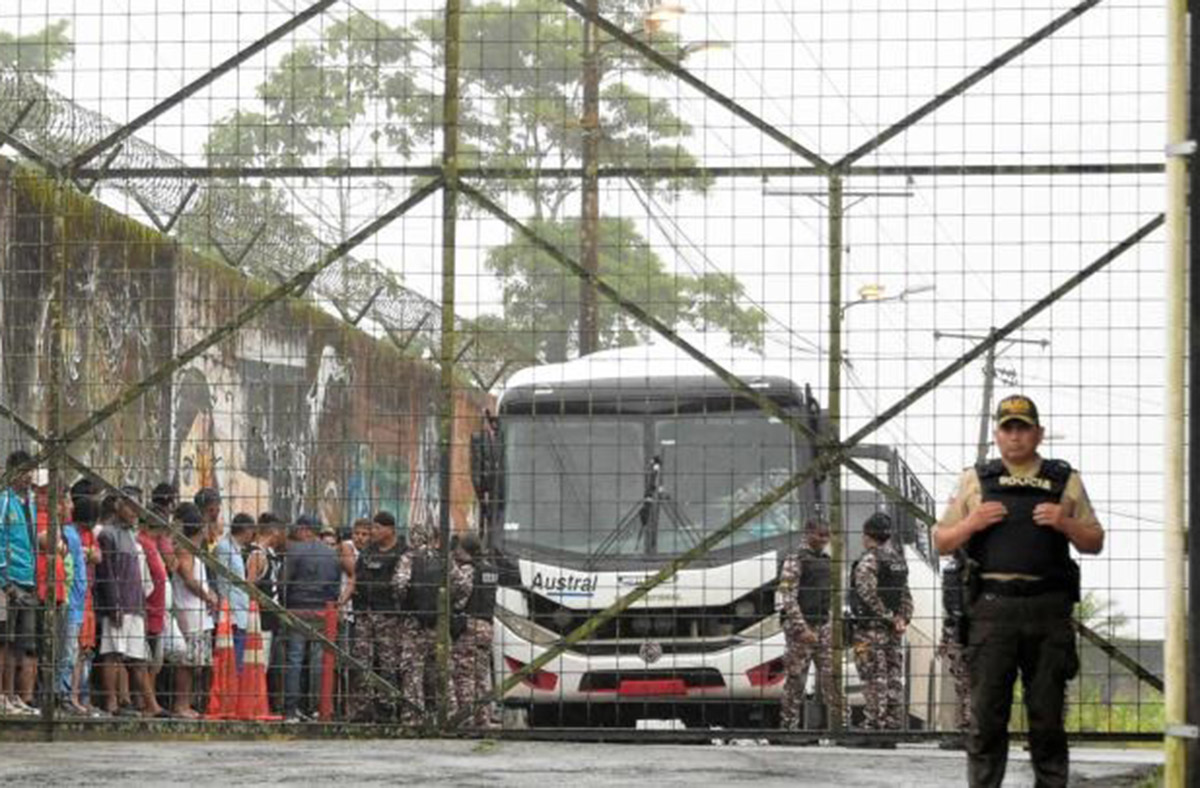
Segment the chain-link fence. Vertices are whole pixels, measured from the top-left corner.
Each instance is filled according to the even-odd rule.
[[[783,739],[957,740],[965,728],[970,596],[1059,576],[1023,555],[964,588],[946,566],[972,566],[988,550],[976,539],[952,557],[945,535],[978,501],[1057,502],[1090,536],[1071,537],[1081,576],[1074,608],[1066,728],[1076,738],[1159,739],[1164,733],[1164,312],[1164,10],[1149,2],[896,5],[535,0],[427,4],[210,0],[170,10],[139,0],[87,12],[53,0],[0,9],[0,444],[5,450],[0,538],[7,606],[0,701],[5,723],[41,715],[59,725],[110,725],[117,717],[165,717],[181,729],[214,721],[346,723],[348,731],[546,730],[548,735],[708,738],[730,728]],[[1048,464],[1007,466],[1004,402],[1034,427]]]

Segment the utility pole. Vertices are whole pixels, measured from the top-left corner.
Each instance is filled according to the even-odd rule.
[[[599,30],[588,18],[583,23],[582,127],[582,163],[580,249],[581,264],[589,276],[580,280],[578,328],[578,350],[581,358],[599,349],[599,330],[598,297],[593,281],[599,272],[599,148],[600,126],[599,110],[600,72]],[[587,8],[590,14],[599,14],[599,0],[587,0]]]
[[[990,434],[990,424],[995,380],[1000,377],[1009,387],[1017,385],[1018,379],[1016,371],[1010,368],[997,368],[995,359],[1016,344],[1036,345],[1044,349],[1050,345],[1049,340],[1037,340],[1010,338],[997,350],[997,342],[989,346],[983,371],[984,381],[977,446],[976,463],[980,463],[986,460],[991,443]],[[991,339],[995,332],[993,327],[987,335],[934,331],[934,341],[945,338],[981,342]]]
[[[843,182],[840,174],[834,173],[829,176],[828,222],[829,310],[830,350],[828,360],[829,389],[827,400],[830,445],[840,446],[841,390],[841,324],[843,311],[841,305],[844,202]],[[842,469],[839,464],[833,471],[833,482],[830,498],[831,563],[833,567],[831,595],[833,608],[832,613],[833,685],[838,688],[844,688],[842,651],[846,645],[842,642],[843,631],[842,616],[844,591],[842,567],[845,563],[845,526],[842,508]],[[841,704],[845,702],[843,691],[835,694],[834,707],[829,709],[833,731],[841,732],[845,718]]]
[[[843,279],[842,260],[844,252],[844,219],[849,210],[869,197],[912,197],[912,191],[845,191],[843,174],[837,171],[829,171],[827,193],[763,188],[763,194],[769,196],[806,196],[826,208],[828,224],[829,345],[827,405],[828,431],[826,437],[829,446],[840,446],[842,340],[842,319],[845,311],[842,296]],[[831,581],[831,621],[834,658],[832,662],[833,684],[840,688],[844,687],[842,654],[844,650],[842,616],[844,598],[846,557],[845,528],[842,500],[842,470],[839,464],[833,471],[829,496],[830,554],[833,571]],[[839,733],[843,728],[842,707],[828,708],[831,729]]]

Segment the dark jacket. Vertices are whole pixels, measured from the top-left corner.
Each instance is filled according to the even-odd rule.
[[[97,615],[110,615],[114,613],[141,615],[145,612],[145,600],[140,567],[134,542],[134,530],[113,524],[104,527],[97,540],[102,553],[101,563],[96,567],[96,586],[94,596],[94,604]]]
[[[289,543],[285,558],[280,592],[284,606],[290,610],[323,610],[327,602],[336,602],[340,591],[341,569],[334,549],[320,541]]]

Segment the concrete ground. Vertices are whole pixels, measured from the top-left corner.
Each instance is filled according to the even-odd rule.
[[[169,741],[22,743],[0,741],[0,784],[83,785],[122,783],[144,785],[241,785],[303,782],[310,785],[409,784],[575,788],[582,786],[682,786],[751,784],[755,786],[884,786],[891,788],[965,785],[965,755],[921,745],[886,751],[824,747],[710,745],[635,745],[483,740],[262,740],[250,743]],[[1157,750],[1103,750],[1078,747],[1073,752],[1073,785],[1093,787],[1142,786],[1162,758]],[[1025,754],[1014,749],[1005,785],[1032,786],[1032,775]]]

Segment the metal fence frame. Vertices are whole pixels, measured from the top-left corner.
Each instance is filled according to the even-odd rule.
[[[789,167],[693,167],[686,173],[719,177],[808,176],[825,179],[828,192],[829,332],[829,434],[815,434],[618,291],[568,253],[520,222],[473,185],[475,181],[518,179],[530,173],[519,169],[460,167],[458,156],[459,59],[461,0],[447,0],[445,7],[446,53],[441,166],[312,168],[300,167],[193,167],[153,161],[147,166],[117,163],[123,145],[136,143],[136,132],[280,39],[333,7],[337,0],[320,0],[129,122],[118,126],[62,161],[22,139],[23,126],[47,97],[33,97],[7,129],[0,127],[0,140],[45,171],[55,184],[57,242],[51,250],[53,290],[49,422],[45,434],[0,402],[0,413],[42,447],[32,463],[49,466],[55,496],[61,472],[68,466],[118,495],[118,487],[70,453],[70,445],[285,298],[302,296],[323,273],[368,239],[439,190],[442,195],[442,289],[440,305],[425,301],[418,325],[386,325],[388,335],[421,329],[427,319],[436,319],[440,336],[441,402],[438,437],[442,456],[441,529],[447,544],[450,528],[449,452],[456,427],[452,409],[456,369],[463,354],[456,341],[455,291],[456,227],[463,197],[541,249],[584,284],[715,373],[731,387],[820,448],[816,460],[607,608],[593,616],[496,688],[495,699],[640,599],[807,480],[847,469],[930,527],[934,519],[850,456],[850,450],[1071,291],[1162,227],[1165,215],[1148,216],[1138,229],[850,435],[840,436],[841,242],[845,210],[843,183],[854,176],[992,176],[1108,174],[1158,174],[1164,165],[1139,162],[1097,162],[1072,165],[1038,164],[979,166],[858,166],[857,162],[1099,5],[1102,0],[1084,0],[837,160],[822,157],[578,0],[560,0],[563,6],[664,72],[693,88],[808,163]],[[162,232],[169,233],[202,179],[237,177],[378,177],[414,174],[431,178],[401,202],[285,280],[234,317],[74,425],[61,424],[61,344],[66,262],[63,196],[68,189],[91,190],[98,182],[115,183],[135,196]],[[327,645],[384,691],[400,697],[387,680],[356,662],[345,650],[291,615],[201,551],[196,551],[209,569],[244,589],[263,606]],[[162,217],[139,196],[138,183],[159,177],[194,181],[186,197]],[[1152,672],[1080,623],[1080,632],[1152,687],[1163,688]],[[443,690],[448,680],[449,607],[444,578],[437,654]],[[593,173],[599,179],[654,175],[656,168],[609,167]],[[840,651],[841,577],[835,573],[834,648]],[[444,694],[437,727],[443,734],[461,725],[469,710],[447,720]],[[841,523],[841,484],[833,484],[830,521]],[[52,507],[50,540],[56,544],[61,525],[56,507]],[[373,304],[377,290],[356,318],[339,306],[344,320],[356,324]],[[844,549],[840,526],[832,537],[835,563]],[[587,178],[586,168],[553,170],[554,175]],[[183,536],[175,527],[139,506],[142,515]],[[25,468],[7,468],[0,478],[1,488]],[[45,704],[43,721],[55,723],[54,704]],[[1089,738],[1127,740],[1146,736],[1113,734]],[[56,557],[52,550],[47,557],[51,577]],[[489,382],[475,375],[486,390],[503,371]]]

